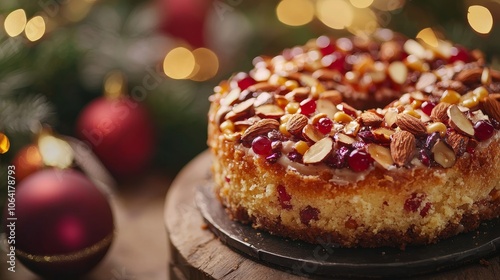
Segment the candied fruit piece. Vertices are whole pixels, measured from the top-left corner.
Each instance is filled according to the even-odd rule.
[[[317,123],[316,122],[316,127],[320,133],[321,132],[323,134],[327,134],[331,132],[333,125],[333,124],[332,120],[327,117],[322,117],[324,118],[319,119]]]
[[[404,210],[406,210],[408,212],[417,212],[426,196],[424,193],[419,193],[413,192],[410,197],[407,199],[406,200],[404,204]]]
[[[474,126],[474,135],[478,141],[485,141],[492,137],[494,133],[494,129],[493,125],[489,122],[484,120],[479,120]]]
[[[272,150],[272,143],[270,139],[264,136],[257,136],[252,142],[252,149],[256,154],[266,156],[270,154]]]
[[[367,152],[360,150],[357,149],[352,151],[349,155],[347,159],[349,167],[354,171],[356,172],[360,172],[365,170],[369,168],[373,161],[373,160],[370,155]]]
[[[285,187],[282,185],[278,185],[277,189],[278,195],[278,199],[282,208],[285,209],[291,209],[293,208],[290,201],[291,201],[291,197],[286,191]]]
[[[309,205],[300,211],[300,219],[303,224],[307,225],[309,224],[311,220],[318,220],[320,211],[316,208],[312,207]]]

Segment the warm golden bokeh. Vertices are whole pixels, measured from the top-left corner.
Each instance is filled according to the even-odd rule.
[[[123,74],[119,71],[116,71],[109,73],[105,80],[104,85],[104,93],[106,97],[111,98],[116,98],[120,96],[124,93],[125,89],[125,78]]]
[[[282,0],[278,5],[276,9],[276,13],[279,21],[287,25],[294,26],[299,26],[304,25],[312,21],[314,17],[314,6],[311,0]]]
[[[5,134],[1,133],[0,134],[0,154],[4,154],[5,153],[9,150],[10,146],[10,142],[8,138]]]
[[[317,17],[326,25],[331,28],[336,29],[343,29],[351,25],[353,21],[354,16],[352,6],[342,0],[319,0],[316,5],[316,9]]]
[[[370,6],[373,2],[375,0],[350,0],[350,2],[354,7],[359,8],[366,8]]]
[[[488,34],[491,30],[493,26],[493,18],[491,12],[485,7],[477,5],[473,5],[468,8],[467,18],[470,25],[475,31],[481,34]]]
[[[195,70],[192,74],[191,79],[195,81],[204,81],[214,77],[217,73],[219,68],[219,63],[217,55],[209,49],[205,48],[197,48],[192,53],[194,56],[196,64]]]
[[[163,69],[165,74],[169,77],[175,79],[185,79],[190,77],[195,70],[196,66],[196,62],[195,57],[191,51],[186,48],[182,47],[178,47],[171,50],[166,56],[163,63]]]
[[[74,154],[72,149],[70,145],[65,141],[61,139],[51,135],[47,134],[41,134],[38,140],[38,145],[40,154],[45,165],[50,166],[61,168],[66,168],[71,166],[73,162],[74,158]]]
[[[29,40],[33,42],[39,40],[44,34],[46,30],[46,25],[44,20],[43,17],[39,16],[35,16],[27,22],[25,30],[25,34],[28,40]]]
[[[422,29],[416,36],[416,38],[422,40],[423,42],[431,47],[436,48],[438,47],[438,39],[432,28],[424,28],[426,29]]]
[[[14,37],[17,36],[22,33],[25,28],[27,20],[25,11],[22,9],[17,9],[8,14],[4,22],[4,27],[6,32],[10,37]]]

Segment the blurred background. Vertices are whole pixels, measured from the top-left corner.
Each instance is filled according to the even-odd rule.
[[[2,151],[0,171],[1,193],[5,195],[6,166],[14,161],[28,173],[47,163],[36,148],[40,136],[49,126],[52,135],[79,137],[91,146],[107,137],[115,152],[95,151],[118,180],[153,169],[158,169],[172,177],[191,159],[206,148],[206,115],[213,87],[234,72],[250,70],[252,59],[260,54],[275,55],[285,48],[305,43],[310,39],[324,34],[337,37],[353,34],[369,34],[378,28],[391,28],[410,37],[430,35],[453,41],[467,48],[478,48],[484,51],[493,64],[497,64],[500,45],[500,28],[494,26],[496,19],[500,18],[500,0],[441,1],[371,0],[285,0],[281,1],[209,0],[48,0],[39,1],[18,0],[1,0],[0,7],[0,125]],[[126,121],[122,114],[101,115],[111,107],[90,104],[110,99],[128,96],[122,108],[127,115]],[[145,130],[133,130],[135,120],[140,127],[152,127]],[[101,116],[101,123],[92,119],[88,116]],[[114,127],[130,127],[131,133]],[[102,118],[109,118],[109,123],[102,124]],[[137,103],[142,111],[135,113]],[[5,145],[8,137],[10,148]]]

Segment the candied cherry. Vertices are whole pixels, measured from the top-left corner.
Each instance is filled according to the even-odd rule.
[[[343,168],[347,166],[347,158],[350,152],[350,149],[345,146],[342,146],[334,152],[332,158],[331,156],[331,160],[327,162],[327,164],[335,168],[339,169]]]
[[[312,207],[309,205],[300,211],[300,219],[303,224],[308,225],[311,220],[318,220],[320,211],[316,208]]]
[[[371,157],[367,152],[361,150],[357,150],[357,149],[352,151],[349,155],[347,159],[349,167],[354,171],[359,172],[363,171],[369,168],[372,162],[372,158]]]
[[[278,195],[278,199],[282,208],[285,209],[291,209],[293,208],[290,201],[291,201],[291,197],[286,191],[285,187],[282,185],[278,185],[277,189]]]
[[[342,73],[346,72],[345,66],[346,62],[346,56],[343,54],[337,51],[336,51],[331,54],[326,56],[322,58],[322,64],[332,70],[336,70]]]
[[[451,51],[451,55],[448,62],[453,63],[457,61],[461,61],[466,63],[470,61],[470,56],[469,52],[465,47],[457,45],[457,46],[452,47]]]
[[[304,100],[300,103],[300,112],[305,115],[309,115],[315,112],[316,110],[316,101],[312,99],[309,98]]]
[[[320,133],[321,132],[323,134],[327,134],[331,132],[333,125],[333,124],[332,120],[327,117],[322,117],[324,118],[319,119],[317,123],[316,122],[316,127]]]
[[[474,134],[477,140],[479,141],[483,141],[487,140],[492,137],[494,133],[494,129],[493,125],[489,122],[484,120],[479,120],[474,126]]]
[[[335,49],[330,40],[327,36],[320,36],[320,37],[316,39],[316,44],[320,51],[323,55],[324,56],[331,54],[335,51]]]
[[[422,111],[429,116],[430,116],[433,109],[436,105],[435,103],[428,101],[426,101],[422,103],[421,108]]]
[[[421,205],[423,200],[425,199],[426,195],[422,193],[412,193],[410,197],[407,199],[406,200],[404,204],[404,210],[406,210],[408,212],[415,212],[419,209]]]
[[[257,136],[252,142],[252,146],[251,144],[252,149],[256,154],[266,156],[270,154],[272,150],[272,143],[270,139],[264,136]]]
[[[234,76],[233,80],[236,81],[237,85],[241,90],[242,91],[255,84],[256,84],[256,81],[246,73],[240,72]]]

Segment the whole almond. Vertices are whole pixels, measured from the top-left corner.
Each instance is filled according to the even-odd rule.
[[[375,113],[367,111],[368,112],[363,112],[360,116],[362,123],[367,126],[371,126],[376,127],[380,125],[383,121],[383,118],[378,115]]]
[[[480,82],[483,69],[479,67],[476,68],[466,69],[465,69],[460,72],[456,75],[454,79],[461,82],[465,84],[478,83]]]
[[[303,162],[307,164],[317,163],[322,161],[324,159],[330,154],[333,149],[333,140],[329,137],[327,137],[320,140],[310,147],[305,153],[303,157]]]
[[[487,97],[481,101],[485,112],[491,117],[497,121],[500,121],[500,104],[498,101],[491,97]]]
[[[405,131],[407,131],[413,134],[414,135],[421,135],[426,134],[427,129],[424,123],[418,119],[408,114],[403,113],[399,113],[396,120],[396,125],[401,129]]]
[[[297,135],[302,133],[302,129],[308,124],[308,119],[305,115],[298,113],[297,114],[293,114],[288,121],[286,125],[286,130],[290,133],[294,135]]]
[[[446,138],[446,142],[451,146],[456,155],[460,156],[461,155],[465,152],[470,138],[466,136],[460,134],[454,131],[450,131],[452,132],[449,132]]]
[[[392,135],[392,140],[390,145],[391,155],[395,163],[399,166],[403,166],[407,164],[413,157],[415,153],[416,147],[416,139],[414,135],[408,131],[400,130]]]
[[[447,113],[448,109],[451,105],[451,104],[443,102],[442,102],[438,104],[432,109],[430,117],[433,121],[439,121],[445,123],[448,121],[448,117],[449,118]]]
[[[279,125],[280,125],[278,121],[274,119],[263,119],[258,121],[252,125],[245,131],[241,137],[241,141],[244,142],[249,142],[251,141],[258,136],[261,135],[265,134],[270,131],[275,129],[279,129]]]

